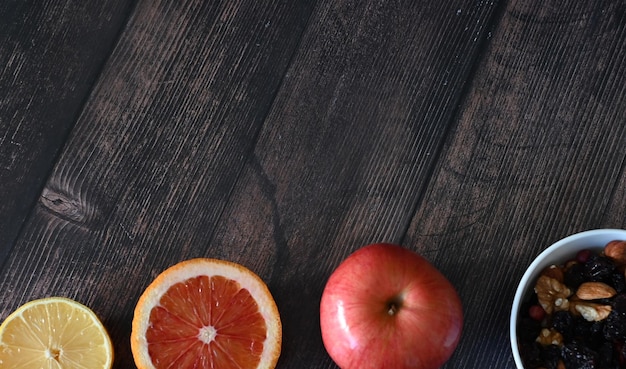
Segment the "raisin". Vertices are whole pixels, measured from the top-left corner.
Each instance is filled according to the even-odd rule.
[[[529,342],[523,342],[519,344],[520,354],[525,368],[539,368],[543,365],[542,354],[542,347],[538,344],[533,341]]]
[[[619,363],[616,357],[614,345],[610,342],[604,341],[597,351],[598,353],[597,357],[598,361],[597,363],[599,368],[606,369],[619,369]]]
[[[626,340],[626,315],[617,312],[613,310],[606,319],[603,331],[604,338],[607,340]]]
[[[554,345],[550,345],[542,348],[541,356],[542,362],[542,367],[546,369],[557,369],[558,365],[558,361],[560,360],[561,350],[558,346]]]
[[[566,368],[589,369],[596,369],[596,358],[597,354],[593,351],[585,347],[577,342],[573,342],[563,346],[561,350],[561,356]]]
[[[566,343],[572,340],[574,333],[574,325],[573,327],[574,320],[573,316],[567,311],[558,311],[553,314],[552,319],[552,327],[556,330],[561,333]]]
[[[626,344],[622,341],[617,341],[614,346],[615,350],[614,351],[617,357],[617,362],[620,368],[622,368],[626,367]]]
[[[584,271],[588,281],[606,281],[614,271],[615,267],[613,263],[608,259],[604,257],[592,254],[584,265]]]
[[[573,333],[574,337],[580,340],[591,335],[592,331],[592,323],[586,320],[581,317],[577,317],[574,322],[573,325]]]
[[[583,283],[587,281],[585,271],[585,264],[575,263],[565,270],[564,277],[564,283],[569,287],[574,290],[575,290]]]
[[[590,328],[590,334],[582,339],[588,348],[595,350],[601,347],[602,343],[605,342],[604,337],[604,331],[605,321],[599,321],[595,322],[592,322]]]
[[[622,315],[626,315],[626,294],[620,294],[616,296],[615,297],[612,303],[612,309],[617,313]]]
[[[619,294],[626,292],[626,279],[623,273],[620,272],[616,270],[610,275],[608,282]]]
[[[525,341],[534,342],[538,336],[541,330],[541,323],[531,318],[528,317],[520,319],[518,327],[518,335],[520,340]]]

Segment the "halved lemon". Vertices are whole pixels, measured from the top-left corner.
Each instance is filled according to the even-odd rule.
[[[131,349],[138,369],[155,369],[168,368],[271,369],[275,367],[280,354],[282,339],[282,327],[277,306],[269,290],[260,277],[242,265],[217,259],[199,258],[181,262],[165,270],[147,287],[137,303],[132,324]]]
[[[20,368],[97,369],[103,368],[107,369],[111,368],[113,360],[113,348],[109,337],[102,323],[91,309],[71,299],[60,297],[49,297],[28,302],[9,315],[0,327],[0,367],[16,369]]]

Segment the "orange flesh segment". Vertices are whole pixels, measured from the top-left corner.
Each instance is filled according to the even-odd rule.
[[[241,288],[237,282],[220,276],[198,276],[173,285],[162,297],[159,304],[150,312],[150,324],[146,333],[149,354],[156,369],[175,368],[219,368],[224,369],[235,368],[239,369],[256,368],[259,363],[266,335],[266,324],[257,304],[248,291]]]

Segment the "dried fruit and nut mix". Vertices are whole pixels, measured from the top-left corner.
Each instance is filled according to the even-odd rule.
[[[575,258],[560,265],[552,265],[544,270],[536,282],[532,296],[522,307],[518,323],[518,337],[520,353],[526,369],[605,369],[626,368],[626,241],[610,241],[600,253],[584,250],[578,253]]]

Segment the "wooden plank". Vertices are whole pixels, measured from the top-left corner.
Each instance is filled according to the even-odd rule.
[[[53,294],[77,299],[94,309],[103,319],[113,338],[117,367],[128,367],[132,361],[129,342],[130,326],[134,307],[140,294],[157,273],[179,260],[205,255],[216,255],[229,245],[214,247],[209,243],[216,223],[258,135],[261,126],[314,6],[310,1],[190,1],[147,1],[138,3],[72,134],[47,183],[39,202],[0,275],[0,287],[4,292],[0,305],[2,318],[26,300]]]
[[[431,260],[445,270],[460,292],[466,311],[465,333],[457,352],[446,368],[514,368],[508,342],[508,319],[515,289],[525,269],[540,251],[564,236],[588,229],[626,226],[624,214],[624,172],[626,160],[626,127],[623,120],[626,114],[626,25],[623,0],[599,3],[570,2],[566,5],[556,1],[543,2],[517,1],[508,5],[500,25],[495,31],[485,59],[478,71],[454,131],[446,145],[426,194],[412,223],[404,243],[418,248]]]
[[[114,338],[118,368],[131,363],[128,342],[132,309],[141,291],[158,272],[178,260],[201,255],[222,257],[246,264],[267,280],[277,299],[285,325],[284,350],[279,367],[334,367],[322,348],[318,328],[318,302],[327,275],[349,252],[370,241],[397,241],[424,253],[458,286],[465,303],[468,322],[459,350],[447,367],[513,367],[506,340],[508,309],[520,272],[544,244],[583,226],[623,225],[623,218],[610,212],[623,195],[624,129],[618,120],[624,116],[623,22],[617,2],[606,3],[602,9],[582,4],[570,7],[549,3],[539,8],[524,2],[510,3],[498,30],[487,28],[498,9],[490,2],[406,3],[370,1],[359,7],[349,2],[311,3],[193,2],[140,2],[44,190],[39,203],[0,275],[2,317],[26,300],[54,293],[73,297],[95,308]],[[457,107],[483,41],[490,38],[493,43],[456,121]],[[296,47],[299,53],[286,70]]]
[[[493,3],[475,4],[471,1],[445,2],[392,2],[372,0],[358,6],[349,1],[336,1],[318,6],[261,133],[259,141],[222,217],[213,244],[230,246],[223,254],[226,258],[247,261],[268,280],[277,300],[284,324],[283,349],[280,366],[284,368],[328,368],[335,367],[324,350],[319,333],[319,302],[326,279],[343,258],[360,246],[377,241],[400,242],[413,215],[454,115],[465,83],[469,77],[483,41],[489,37],[489,24],[497,9]]]
[[[133,2],[113,0],[99,1],[95,4],[88,4],[83,1],[60,1],[56,0],[34,1],[19,1],[7,0],[0,3],[0,113],[0,215],[0,264],[4,261],[26,217],[33,207],[58,154],[112,47],[133,6]]]

